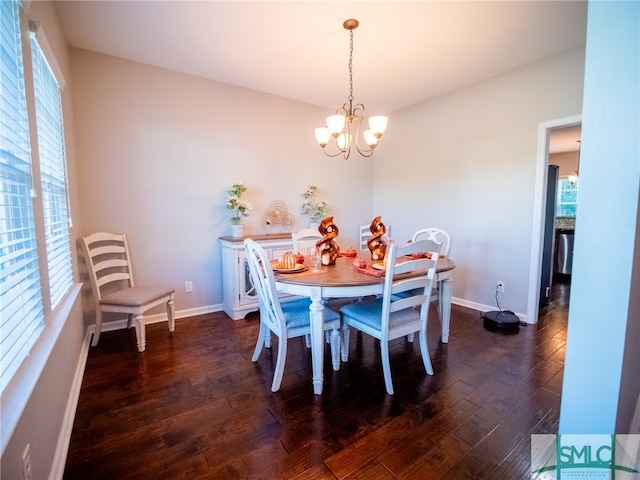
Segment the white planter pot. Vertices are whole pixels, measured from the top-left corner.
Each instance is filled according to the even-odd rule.
[[[231,226],[232,230],[232,237],[236,238],[240,238],[244,236],[244,229],[245,225],[243,224],[238,224],[236,225],[234,224]]]
[[[319,222],[310,221],[309,224],[309,228],[317,230],[320,224]]]

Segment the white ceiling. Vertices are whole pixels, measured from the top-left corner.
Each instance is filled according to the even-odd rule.
[[[317,105],[333,110],[346,101],[348,93],[348,64],[349,34],[341,24],[348,18],[357,18],[361,24],[354,32],[354,51],[353,68],[355,101],[364,103],[368,114],[386,114],[585,44],[587,1],[371,1],[367,2],[347,1],[116,1],[105,1],[57,1],[56,6],[65,34],[70,45]]]

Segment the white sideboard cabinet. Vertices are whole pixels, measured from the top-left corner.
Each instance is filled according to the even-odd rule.
[[[245,237],[241,238],[224,236],[220,238],[222,254],[223,307],[225,313],[235,320],[242,319],[250,312],[257,311],[259,308],[257,295],[251,281],[243,243]],[[270,259],[277,259],[287,252],[293,250],[291,234],[272,234],[249,236],[264,248]]]

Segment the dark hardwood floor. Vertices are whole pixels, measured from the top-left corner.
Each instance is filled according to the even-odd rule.
[[[235,322],[222,313],[179,319],[174,335],[169,334],[164,323],[147,326],[147,352],[137,354],[134,331],[103,332],[98,346],[90,349],[67,459],[64,479],[337,479],[530,479],[530,434],[557,432],[565,349],[568,283],[562,281],[553,286],[551,303],[542,309],[538,324],[521,327],[518,334],[496,334],[484,330],[479,312],[453,305],[450,344],[440,344],[438,314],[432,309],[429,342],[435,374],[427,377],[421,363],[418,342],[409,345],[404,339],[392,342],[391,363],[396,395],[385,394],[378,346],[372,338],[352,331],[350,360],[337,372],[332,371],[327,347],[324,394],[317,396],[312,393],[310,355],[301,338],[291,340],[281,390],[275,394],[270,391],[276,349],[264,351],[258,363],[250,362],[258,328],[257,314]]]

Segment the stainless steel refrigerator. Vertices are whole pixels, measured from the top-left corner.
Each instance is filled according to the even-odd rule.
[[[548,165],[546,197],[543,244],[542,268],[539,298],[539,307],[545,306],[548,302],[550,289],[552,284],[553,274],[553,265],[555,245],[555,213],[559,168],[557,165]]]

